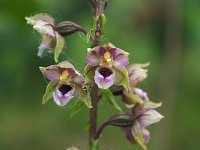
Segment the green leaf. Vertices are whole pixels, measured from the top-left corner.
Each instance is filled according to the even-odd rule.
[[[72,111],[71,110],[70,117],[76,116],[75,115],[79,112],[80,112],[80,111],[84,106],[84,102],[79,100],[76,104]]]
[[[52,99],[52,94],[55,90],[58,83],[57,81],[50,81],[47,86],[45,93],[43,96],[43,99],[42,104],[46,104],[49,100],[51,97]]]
[[[63,37],[57,32],[55,32],[56,36],[56,43],[54,55],[54,59],[57,64],[58,60],[60,53],[61,53],[65,46],[65,41]]]
[[[138,122],[135,122],[131,129],[132,134],[136,141],[137,141],[138,145],[139,145],[144,149],[142,150],[147,150],[147,146],[146,146],[142,131],[142,128],[141,130],[140,126]]]
[[[106,90],[101,90],[101,94],[102,94],[104,99],[108,100],[109,103],[115,108],[121,112],[122,112],[122,111],[121,107],[117,104],[114,97],[112,93],[109,89],[104,89]]]

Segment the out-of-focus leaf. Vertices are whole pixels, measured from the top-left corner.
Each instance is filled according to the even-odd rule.
[[[84,102],[82,101],[78,101],[73,109],[70,114],[70,117],[72,117],[78,113],[79,111],[80,113],[80,111],[84,106]]]
[[[65,47],[65,41],[63,37],[57,32],[55,32],[56,34],[56,43],[54,55],[54,59],[57,64],[58,60],[60,54]]]
[[[119,113],[121,114],[118,114],[110,118],[108,122],[110,122],[107,124],[119,127],[123,127],[130,126],[134,123],[134,120],[131,114],[123,113]]]
[[[88,121],[86,124],[85,122],[84,128],[85,130],[89,130],[90,129],[90,125]]]
[[[51,97],[52,99],[52,94],[55,90],[56,87],[58,83],[57,81],[50,81],[47,86],[45,93],[43,96],[43,99],[42,104],[46,104],[49,100]]]
[[[112,93],[109,89],[103,89],[105,90],[101,90],[101,94],[103,95],[104,99],[108,100],[109,103],[115,108],[120,111],[122,111],[121,107],[119,106],[115,100],[115,99]]]

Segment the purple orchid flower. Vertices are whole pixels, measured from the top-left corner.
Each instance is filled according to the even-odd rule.
[[[138,104],[133,107],[132,108],[132,113],[134,120],[134,122],[132,126],[124,127],[123,130],[128,140],[132,143],[138,144],[145,150],[147,150],[146,145],[149,142],[150,138],[150,132],[145,128],[160,121],[163,117],[162,115],[155,110],[150,105],[148,108],[144,108],[144,107]],[[146,103],[145,100],[144,103]]]
[[[81,97],[88,107],[92,107],[91,106],[90,98],[89,98],[85,89],[85,84],[84,79],[80,73],[76,70],[75,69],[73,65],[66,61],[65,61],[56,65],[52,65],[48,67],[40,67],[40,69],[43,75],[51,81],[50,83],[54,83],[52,87],[51,93],[50,93],[54,100],[57,105],[62,106],[66,105],[74,96],[78,96]],[[44,99],[42,100],[46,102],[49,100]]]
[[[117,73],[115,72],[123,68],[128,64],[128,57],[129,53],[126,52],[121,49],[117,48],[113,45],[109,43],[109,44],[104,45],[95,47],[92,49],[89,48],[87,53],[86,60],[90,68],[90,70],[94,70],[94,80],[98,87],[102,89],[107,89],[111,87],[111,86],[115,84],[116,75]]]
[[[58,59],[60,52],[64,49],[65,45],[65,42],[63,37],[56,31],[56,27],[55,20],[49,15],[45,13],[40,13],[30,17],[25,17],[25,20],[26,18],[28,24],[33,25],[33,28],[40,33],[42,37],[42,41],[39,47],[37,48],[39,49],[37,55],[41,57],[42,57],[45,51],[52,53],[54,49],[55,50],[55,54],[54,56],[56,63],[58,60]]]

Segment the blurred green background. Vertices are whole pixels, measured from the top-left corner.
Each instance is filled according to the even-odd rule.
[[[163,106],[158,110],[166,117],[159,123],[148,128],[151,130],[151,140],[149,144],[149,150],[199,150],[200,130],[200,116],[200,78],[200,0],[110,0],[106,15],[108,20],[105,36],[103,42],[111,42],[117,46],[131,53],[130,58],[130,63],[140,63],[151,62],[147,78],[142,85],[143,89],[148,92],[152,101],[163,101]],[[47,56],[42,59],[36,56],[37,48],[40,44],[39,35],[33,30],[31,26],[26,24],[24,17],[28,16],[41,12],[47,12],[56,18],[57,22],[65,20],[71,20],[89,29],[91,25],[92,18],[90,6],[88,0],[20,0],[16,1],[10,0],[0,0],[0,149],[3,150],[43,150],[63,150],[72,145],[78,145],[82,150],[86,149],[88,136],[84,126],[88,121],[88,109],[84,108],[81,112],[73,118],[69,118],[70,106],[61,108],[57,106],[51,101],[46,106],[41,105],[41,98],[45,89],[47,82],[38,70],[38,66],[46,66],[53,63],[53,56]],[[85,65],[85,58],[86,48],[90,46],[81,38],[79,34],[75,34],[66,38],[67,44],[67,49],[65,55],[82,73]],[[117,128],[108,127],[104,132],[101,142],[101,150],[139,150],[140,148],[127,142],[122,132]],[[105,102],[100,103],[99,118],[100,122],[116,111]]]

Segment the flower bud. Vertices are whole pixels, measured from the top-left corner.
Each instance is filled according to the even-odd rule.
[[[128,66],[127,68],[129,75],[130,80],[130,84],[131,86],[135,86],[139,83],[145,79],[146,79],[147,75],[147,69],[144,69],[150,64],[148,63],[144,64],[133,64]]]

